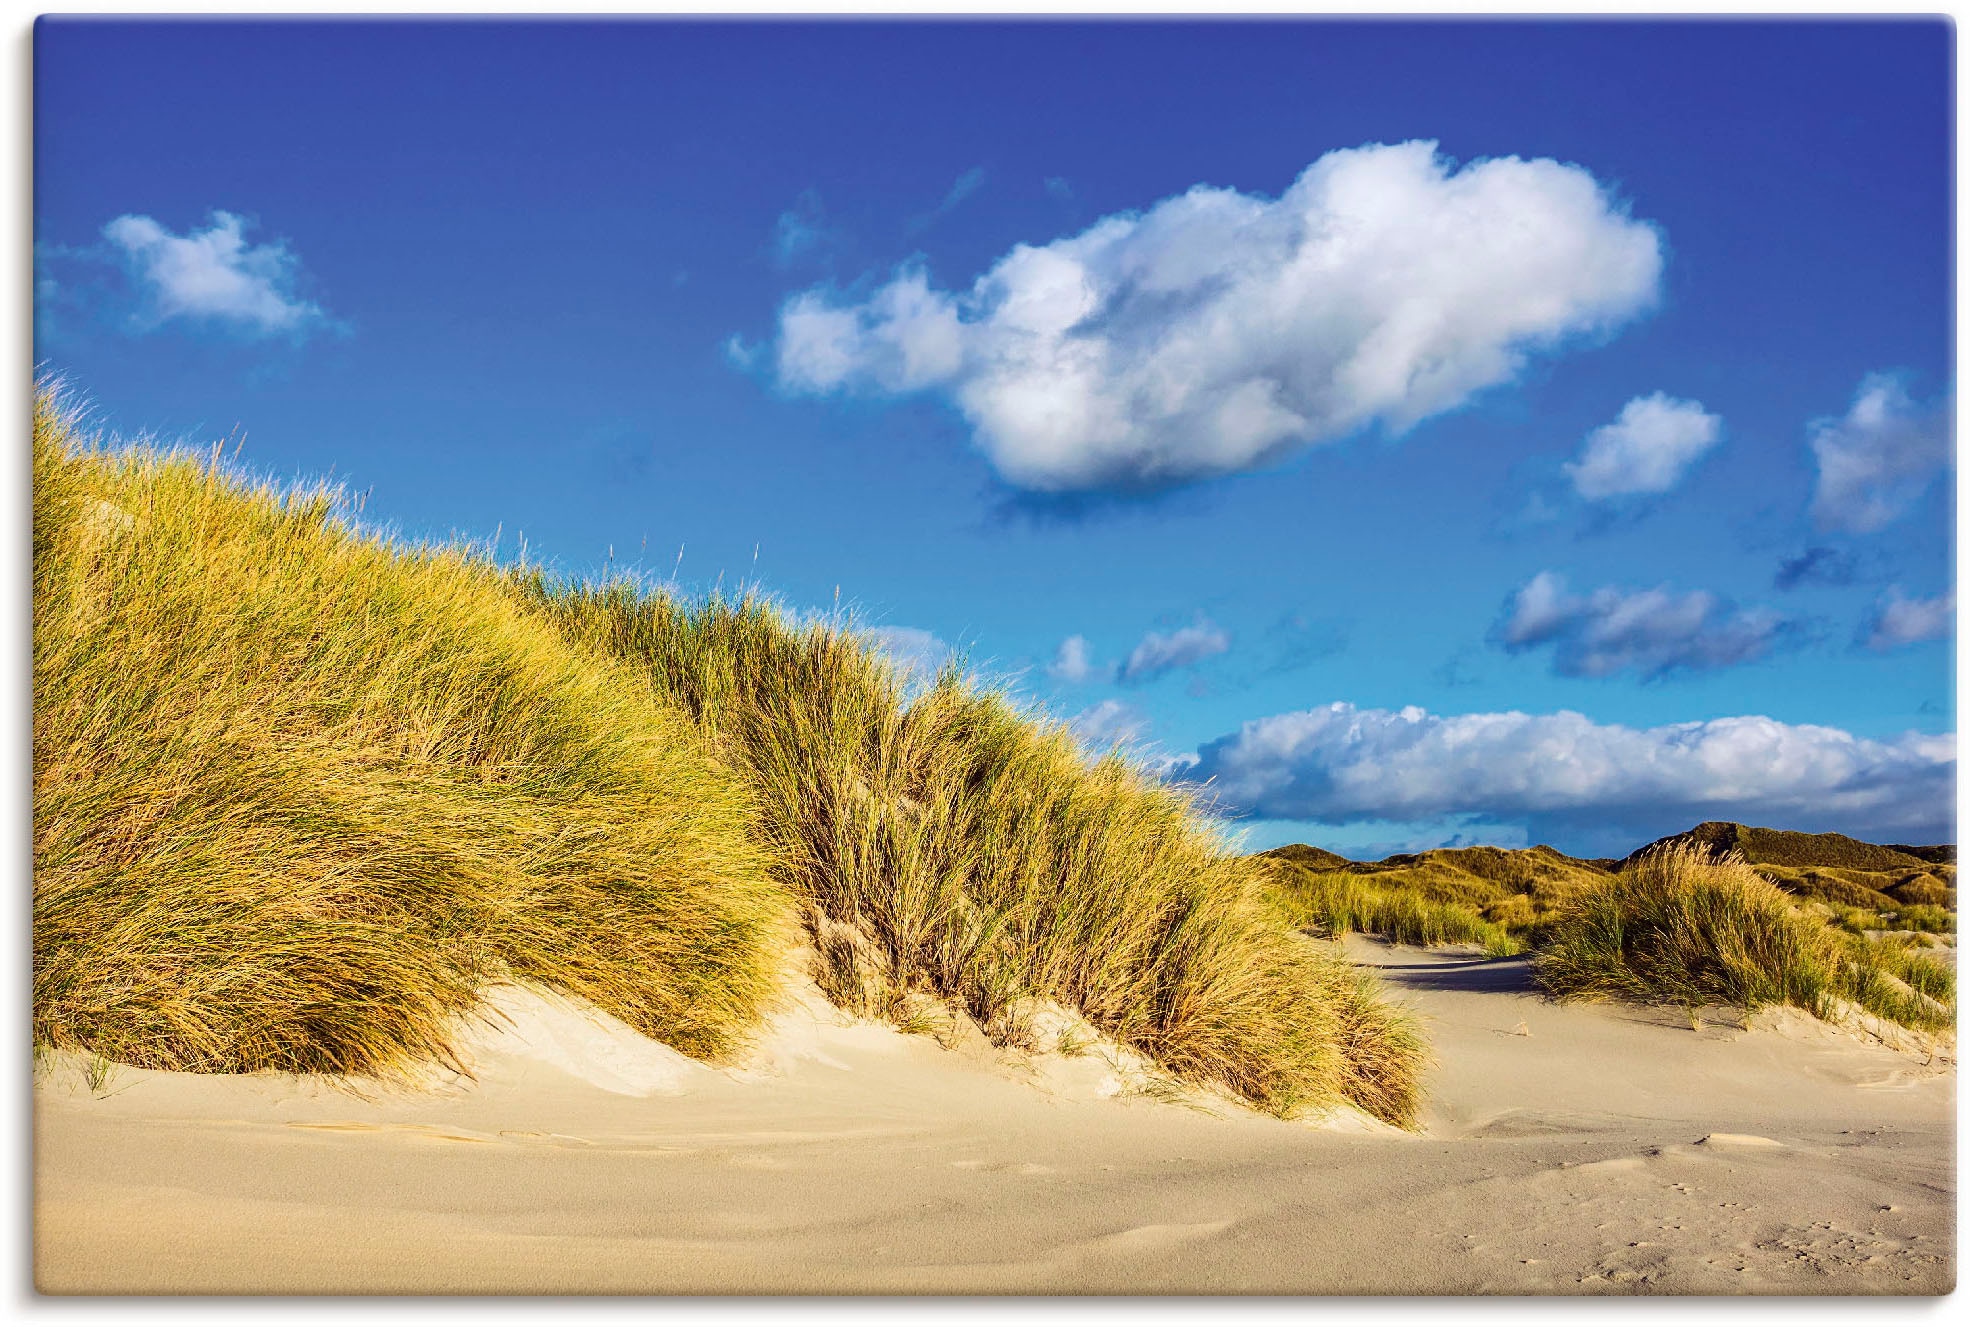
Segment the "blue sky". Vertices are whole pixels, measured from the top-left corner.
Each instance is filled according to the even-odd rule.
[[[756,580],[797,611],[849,604],[903,657],[952,649],[1099,741],[1126,738],[1172,777],[1206,781],[1253,846],[1305,839],[1359,855],[1474,840],[1612,853],[1710,817],[1913,842],[1954,837],[1952,31],[1942,23],[568,24],[42,21],[36,30],[36,359],[87,395],[106,429],[196,441],[243,433],[243,461],[274,476],[333,474],[369,494],[366,513],[413,536],[492,536],[575,575],[635,562],[695,593]]]

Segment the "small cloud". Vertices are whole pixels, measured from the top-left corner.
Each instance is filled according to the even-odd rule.
[[[249,336],[298,335],[327,320],[322,309],[294,293],[301,274],[299,261],[281,241],[251,246],[244,237],[248,223],[236,213],[213,211],[209,228],[177,236],[149,216],[130,214],[117,217],[103,227],[103,235],[118,252],[146,296],[149,308],[138,324],[144,331],[175,319],[224,325]]]
[[[722,343],[721,352],[729,364],[742,371],[748,371],[755,365],[764,347],[763,343],[748,344],[739,333],[734,333]]]
[[[1044,184],[1045,191],[1051,196],[1063,202],[1073,202],[1075,197],[1071,184],[1064,177],[1056,176],[1046,177]]]
[[[1086,748],[1099,753],[1140,741],[1150,728],[1149,716],[1127,702],[1110,698],[1084,709],[1067,720],[1067,726]]]
[[[1208,658],[1226,653],[1230,647],[1229,635],[1207,619],[1200,619],[1196,624],[1167,633],[1150,631],[1134,648],[1120,669],[1119,680],[1126,684],[1146,683],[1175,669],[1192,666]]]
[[[792,207],[782,212],[776,220],[773,235],[773,254],[778,265],[785,267],[818,250],[832,237],[825,223],[825,214],[820,195],[812,189],[801,192]]]
[[[1852,555],[1826,546],[1814,546],[1793,557],[1783,558],[1774,579],[1774,588],[1787,592],[1802,585],[1840,587],[1852,584],[1857,574],[1856,562]]]
[[[940,670],[956,656],[953,647],[930,631],[904,626],[883,626],[863,629],[862,634],[895,665],[909,682],[920,684],[933,680]]]
[[[931,212],[911,219],[905,229],[912,234],[920,233],[954,210],[984,186],[987,171],[981,166],[966,169],[953,183],[942,202]]]
[[[1548,645],[1553,647],[1553,670],[1562,676],[1600,678],[1631,670],[1649,681],[1679,670],[1702,671],[1751,662],[1768,654],[1784,632],[1797,626],[1768,609],[1739,610],[1704,590],[1676,596],[1665,587],[1630,591],[1608,586],[1583,596],[1569,594],[1561,575],[1547,570],[1536,575],[1512,597],[1493,632],[1495,641],[1512,654]]]
[[[1655,304],[1664,260],[1661,236],[1584,169],[1548,159],[1491,158],[1455,166],[1427,141],[1328,152],[1276,198],[1201,184],[1140,211],[1118,212],[1046,245],[1017,244],[961,289],[934,289],[914,263],[864,300],[844,302],[824,288],[798,293],[781,306],[780,385],[794,392],[942,392],[970,423],[975,443],[1012,486],[1048,493],[1155,489],[1271,465],[1293,451],[1378,427],[1394,436],[1518,377],[1534,356],[1613,332]]]
[[[1916,643],[1948,638],[1952,633],[1954,625],[1954,592],[1950,591],[1928,599],[1912,599],[1905,597],[1899,587],[1892,587],[1860,634],[1860,640],[1871,650],[1884,651]]]
[[[1873,374],[1864,379],[1846,416],[1815,420],[1809,427],[1809,443],[1819,470],[1811,514],[1821,529],[1871,534],[1894,521],[1913,505],[1951,458],[1953,428],[1947,403],[1921,405],[1911,399],[1899,380],[1888,374]]]
[[[1117,667],[1112,663],[1097,663],[1094,658],[1093,649],[1087,637],[1076,634],[1068,637],[1062,641],[1046,671],[1048,676],[1059,682],[1078,685],[1093,681],[1107,681],[1114,677]]]
[[[1721,417],[1705,411],[1699,402],[1674,399],[1660,392],[1629,400],[1614,423],[1599,427],[1589,434],[1579,459],[1563,465],[1579,495],[1592,501],[1637,494],[1660,494],[1674,487],[1697,459],[1716,444],[1723,434]]]

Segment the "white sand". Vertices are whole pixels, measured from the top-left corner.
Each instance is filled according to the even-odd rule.
[[[507,990],[497,1002],[507,1021],[472,1034],[477,1079],[358,1096],[325,1080],[156,1074],[120,1067],[93,1093],[80,1060],[60,1057],[37,1077],[35,1276],[43,1292],[648,1292],[1941,1293],[1954,1287],[1954,1067],[1788,1016],[1692,1029],[1680,1014],[1550,1004],[1527,990],[1524,961],[1356,945],[1425,1016],[1438,1056],[1424,1134],[1402,1135],[1359,1117],[1286,1124],[1192,1093],[1185,1103],[1145,1094],[1141,1064],[1100,1054],[1013,1062],[971,1039],[953,1047],[842,1018],[812,995],[780,1018],[745,1071],[710,1070],[567,1001]]]

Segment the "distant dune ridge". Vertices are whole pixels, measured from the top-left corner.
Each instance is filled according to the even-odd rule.
[[[1235,854],[1190,797],[1117,755],[1089,757],[1061,724],[1035,719],[951,669],[914,693],[847,621],[797,624],[758,597],[690,605],[625,584],[571,585],[462,547],[410,547],[355,529],[346,496],[331,487],[272,488],[233,471],[219,454],[107,447],[80,436],[72,409],[43,392],[34,428],[35,1043],[153,1069],[401,1074],[454,1057],[451,1030],[488,988],[516,979],[571,994],[684,1053],[717,1062],[743,1050],[778,995],[787,958],[804,938],[819,955],[815,978],[841,1007],[923,1032],[970,1020],[1005,1046],[1031,1041],[1037,1010],[1059,1004],[1168,1071],[1284,1116],[1348,1104],[1398,1124],[1414,1119],[1424,1050],[1410,1022],[1340,950],[1279,927],[1262,868]]]
[[[1549,847],[1440,849],[1360,863],[1309,845],[1289,845],[1257,855],[1272,865],[1275,891],[1295,923],[1326,933],[1366,932],[1409,944],[1480,943],[1496,956],[1537,949],[1535,968],[1548,991],[1562,996],[1756,1007],[1785,1003],[1829,1019],[1854,1009],[1906,1028],[1938,1033],[1954,1027],[1955,846],[1883,846],[1840,835],[1773,830],[1728,822],[1706,822],[1638,848],[1623,859],[1578,859]]]

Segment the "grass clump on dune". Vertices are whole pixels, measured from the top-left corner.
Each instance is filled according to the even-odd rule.
[[[588,999],[642,1031],[702,1058],[733,1053],[757,1024],[804,921],[832,999],[908,1025],[930,1003],[959,1004],[1003,1044],[1029,1040],[1033,1010],[1056,1000],[1182,1077],[1223,1086],[1278,1114],[1350,1102],[1395,1123],[1414,1119],[1423,1051],[1410,1025],[1342,955],[1278,924],[1256,866],[1232,854],[1192,799],[1117,756],[1091,760],[1065,730],[950,672],[912,688],[861,636],[831,623],[800,626],[757,600],[685,606],[663,595],[555,584],[462,547],[410,548],[356,531],[336,490],[258,486],[207,456],[86,444],[57,404],[41,400],[34,437],[35,1043],[166,1070],[391,1073],[450,1057],[449,1030],[493,982],[526,980]]]
[[[1263,869],[1229,852],[1186,793],[1166,786],[1117,755],[1091,760],[1063,727],[1020,712],[1005,698],[948,671],[915,691],[855,633],[828,621],[797,625],[757,598],[692,607],[624,585],[558,587],[535,575],[525,592],[574,642],[644,669],[653,693],[695,714],[729,763],[750,773],[767,845],[805,906],[825,989],[844,1006],[902,1020],[921,996],[962,1005],[996,1041],[1019,1044],[1033,1001],[1056,1000],[1183,1077],[1220,1084],[1279,1114],[1347,1100],[1397,1123],[1414,1117],[1421,1049],[1410,1027],[1348,962],[1280,926],[1263,891]]]
[[[1631,858],[1623,872],[1580,896],[1535,957],[1535,970],[1545,987],[1562,998],[1612,998],[1695,1007],[1716,1003],[1750,1011],[1770,1005],[1790,1005],[1824,1018],[1835,1017],[1842,1000],[1903,1026],[1935,1031],[1953,1026],[1953,976],[1940,964],[1904,949],[1843,933],[1801,910],[1732,851],[1717,857],[1702,843],[1670,842]]]
[[[1509,925],[1489,919],[1470,906],[1433,899],[1410,887],[1379,887],[1372,876],[1309,870],[1281,860],[1275,868],[1277,889],[1294,925],[1306,926],[1329,935],[1356,933],[1379,935],[1392,943],[1425,946],[1465,943],[1481,944],[1492,956],[1503,957],[1523,952],[1526,943]],[[1499,902],[1487,906],[1507,920],[1528,928],[1534,920],[1530,904],[1520,895],[1506,896],[1517,907],[1508,911]]]
[[[688,720],[607,659],[585,656],[517,604],[497,570],[460,549],[405,550],[350,532],[334,489],[272,490],[229,474],[215,455],[102,450],[79,439],[71,416],[44,396],[34,420],[34,1009],[36,1042],[148,1067],[183,1070],[390,1073],[451,1055],[446,1029],[492,982],[519,978],[571,992],[693,1055],[720,1056],[741,1044],[768,994],[788,903],[755,836],[748,784],[717,761]]]

